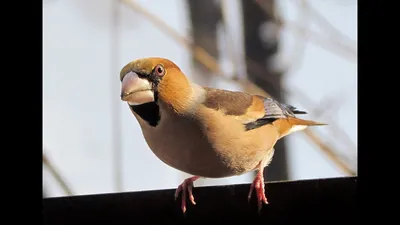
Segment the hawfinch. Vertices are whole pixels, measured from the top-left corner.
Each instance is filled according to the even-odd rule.
[[[274,146],[279,139],[293,132],[302,130],[309,126],[324,125],[326,124],[297,118],[295,114],[307,114],[292,106],[281,103],[273,99],[247,93],[224,90],[201,86],[189,80],[176,64],[167,59],[153,57],[135,60],[123,67],[120,73],[121,87],[121,100],[127,102],[131,111],[139,123],[144,137],[149,147],[160,160],[170,166],[193,176],[185,180],[177,189],[175,193],[175,199],[182,192],[181,210],[185,213],[187,193],[192,204],[196,204],[192,193],[193,182],[201,177],[208,178],[220,178],[241,175],[250,171],[259,170],[251,186],[248,196],[249,200],[255,188],[258,201],[258,209],[268,203],[265,195],[263,169],[270,163],[274,153]]]

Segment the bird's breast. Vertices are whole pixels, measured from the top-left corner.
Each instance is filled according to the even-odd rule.
[[[241,135],[240,131],[234,132],[235,126],[227,124],[230,121],[220,118],[216,124],[215,121],[219,118],[207,118],[207,121],[193,117],[182,116],[177,114],[163,112],[159,124],[155,127],[150,127],[145,121],[139,121],[146,141],[153,152],[159,159],[168,165],[178,170],[194,175],[211,178],[218,178],[239,175],[253,170],[259,162],[265,158],[268,153],[268,150],[263,142],[258,142],[260,133],[253,132],[254,141],[247,135]]]

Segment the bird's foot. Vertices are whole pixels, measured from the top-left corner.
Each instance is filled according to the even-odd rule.
[[[262,173],[258,173],[255,178],[252,184],[251,185],[250,190],[248,196],[248,201],[250,201],[252,194],[253,190],[255,189],[256,191],[258,207],[258,212],[260,212],[262,208],[262,203],[267,204],[269,204],[265,195],[264,182],[263,174]]]
[[[182,192],[181,204],[181,208],[184,214],[186,211],[186,203],[187,193],[185,192],[188,192],[189,198],[192,204],[195,205],[196,205],[193,194],[193,182],[199,178],[199,176],[194,176],[184,180],[182,184],[180,184],[176,190],[175,195],[175,201],[179,196],[180,192]]]

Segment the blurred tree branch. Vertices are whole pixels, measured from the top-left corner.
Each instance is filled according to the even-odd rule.
[[[265,17],[265,12],[258,7],[253,1],[241,0],[242,19],[243,23],[244,49],[244,53],[250,60],[246,60],[247,79],[253,82],[258,86],[272,95],[277,101],[285,102],[285,95],[283,91],[283,87],[282,80],[285,73],[283,69],[276,66],[278,55],[281,54],[280,43],[282,40],[279,36],[279,29],[274,20],[274,15],[269,14]],[[289,179],[287,161],[287,139],[282,139],[274,145],[275,150],[274,159],[264,171],[264,176],[268,178],[270,181],[283,180]],[[250,61],[262,66],[258,68],[262,77],[252,72],[252,63]],[[273,6],[280,0],[272,0],[268,2]],[[272,9],[272,13],[277,12]]]
[[[221,73],[220,68],[218,64],[210,54],[202,48],[194,44],[192,40],[189,40],[185,37],[181,35],[175,30],[172,28],[156,15],[151,14],[150,12],[135,2],[131,0],[120,0],[134,10],[144,15],[146,19],[153,23],[156,27],[164,32],[180,43],[191,51],[192,51],[196,59],[201,63],[207,68],[212,71],[216,73]]]
[[[338,38],[342,40],[338,41],[339,42],[347,42],[346,46],[355,46],[357,45],[356,41],[352,40],[346,35],[329,22],[329,20],[324,17],[319,11],[315,9],[309,1],[305,0],[304,0],[300,3],[309,9],[308,10],[308,14],[312,17],[313,17],[315,22],[319,25],[321,29],[326,29],[324,30],[328,31],[328,36],[334,35]],[[291,0],[294,4],[298,4],[299,2],[296,0],[295,1]]]
[[[225,37],[227,44],[227,49],[232,68],[233,79],[238,79],[239,77],[239,72],[237,68],[237,61],[238,61],[236,57],[237,55],[235,52],[234,42],[232,37],[233,37],[229,24],[228,13],[228,7],[229,3],[228,0],[220,0],[221,4],[222,15],[223,25],[225,33]]]
[[[339,139],[350,149],[356,149],[356,145],[347,134],[344,130],[340,129],[342,128],[336,124],[335,121],[330,118],[325,117],[326,121],[329,125],[330,129],[328,129],[332,135],[333,136],[339,136]],[[318,105],[318,103],[313,102],[310,98],[303,93],[297,89],[293,89],[292,91],[294,97],[302,99],[302,103],[306,108],[310,108],[314,105]],[[310,112],[317,110],[321,112],[323,112],[329,110],[329,108],[326,108],[316,107]],[[315,115],[319,113],[313,113],[318,119],[319,115]]]
[[[72,195],[72,191],[71,190],[64,180],[61,175],[57,170],[46,156],[44,152],[43,151],[42,160],[44,165],[48,168],[50,172],[62,189],[67,195]]]
[[[218,48],[218,26],[221,20],[222,15],[221,9],[219,4],[214,1],[210,1],[186,0],[186,4],[188,7],[189,15],[191,24],[190,35],[192,38],[192,46],[200,46],[212,57],[216,59],[220,59],[220,52]],[[192,77],[202,84],[208,86],[212,81],[211,76],[208,71],[210,70],[203,64],[198,61],[195,56],[192,55],[192,65],[195,71]],[[197,184],[201,186],[205,185],[207,181],[203,179],[200,179]],[[203,16],[207,13],[207,17]]]
[[[326,156],[331,159],[331,161],[335,162],[336,166],[337,166],[343,171],[347,174],[352,176],[356,175],[356,172],[352,170],[349,166],[345,165],[347,164],[341,160],[338,159],[338,155],[333,151],[332,152],[331,147],[326,144],[310,130],[309,129],[305,129],[302,133],[306,135],[313,143],[317,145],[322,152],[324,152]]]
[[[311,7],[307,0],[296,1],[296,3],[300,5],[300,17],[297,21],[297,24],[301,24],[301,22],[305,22],[300,27],[308,27],[304,16],[309,15],[309,11],[311,10],[314,17],[322,18],[324,25],[329,26],[327,27],[334,31],[330,31],[336,34],[344,39],[351,40],[343,34],[327,21],[323,16],[318,14],[318,11],[312,8]],[[328,129],[333,136],[335,135],[340,136],[340,138],[349,149],[356,149],[356,146],[348,135],[330,118],[329,123],[330,127]],[[306,108],[310,108],[314,105],[319,105],[314,102],[298,89],[294,90],[294,86],[290,92],[299,99],[303,103],[307,101]],[[267,16],[272,14],[271,6],[271,0],[255,0],[258,5],[263,9]],[[315,114],[319,114],[330,110],[328,109],[333,107],[329,104],[325,104],[325,106],[331,106],[329,107],[321,107],[323,106],[316,107],[311,111],[315,111]],[[301,29],[298,34],[303,36],[307,36],[308,29]],[[286,22],[282,22],[282,19],[278,18],[276,14],[274,14],[277,21],[281,24],[287,24]],[[300,59],[301,54],[297,54],[298,58]],[[292,65],[291,66],[290,70],[293,70]],[[344,103],[341,100],[340,103]],[[299,49],[294,48],[298,51]],[[351,44],[354,45],[354,43]]]
[[[135,2],[130,0],[120,0],[125,4],[135,11],[139,13],[159,29],[167,34],[180,43],[188,49],[193,52],[194,57],[216,75],[219,74],[223,74],[216,60],[206,51],[199,46],[195,45],[192,41],[181,35],[162,20],[156,15],[151,13],[146,9]],[[312,130],[306,130],[308,131],[303,133],[322,150],[340,169],[348,175],[352,175],[356,174],[353,170],[338,158],[336,152],[332,146],[326,145],[322,139],[317,136]],[[257,88],[253,91],[248,90],[255,86],[254,84],[250,84],[250,81],[246,80],[247,81],[239,81],[238,84],[245,84],[244,89],[252,93],[256,92],[266,96],[271,96],[261,89]]]
[[[295,46],[294,44],[293,50],[292,57],[290,57],[290,66],[289,70],[293,71],[296,67],[294,66],[299,66],[302,64],[302,60],[304,59],[303,55],[304,55],[308,41],[306,40],[296,39]],[[300,12],[296,21],[298,21],[298,25],[299,24],[306,29],[303,29],[305,30],[299,31],[299,35],[302,36],[308,36],[309,17],[307,4],[305,4],[305,0],[300,0],[299,5],[300,3]]]
[[[121,135],[122,125],[121,116],[121,109],[118,101],[116,101],[113,94],[118,93],[119,87],[119,81],[111,78],[110,76],[110,89],[112,94],[110,94],[111,108],[111,122],[112,126],[111,139],[112,146],[111,150],[112,154],[112,170],[115,188],[116,191],[122,191],[123,187],[123,178],[122,174],[123,168],[123,159],[122,141],[123,135]],[[120,2],[116,1],[112,1],[112,25],[111,40],[110,44],[111,48],[110,60],[111,64],[111,69],[110,73],[114,73],[114,72],[119,70],[119,54],[120,56],[119,47],[119,35],[120,31],[119,27],[120,17]]]
[[[314,43],[325,49],[342,57],[344,57],[354,62],[358,61],[357,60],[357,52],[352,45],[347,44],[343,44],[342,41],[339,41],[331,37],[325,37],[317,32],[307,29],[303,25],[299,25],[297,22],[286,20],[279,18],[275,15],[275,19],[278,25],[279,25],[287,30],[295,33],[301,37]],[[271,10],[269,6],[270,4],[270,0],[254,0],[266,13],[266,14],[271,15]],[[308,4],[304,1],[305,6],[310,10],[310,4]]]

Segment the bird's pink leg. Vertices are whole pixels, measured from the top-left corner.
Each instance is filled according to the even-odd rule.
[[[248,196],[248,200],[250,201],[254,187],[256,190],[256,191],[258,206],[259,213],[262,207],[262,203],[267,204],[269,204],[265,195],[264,182],[264,178],[263,173],[264,167],[262,163],[260,162],[259,166],[259,170],[252,184],[251,185],[250,190]]]
[[[181,205],[182,212],[185,213],[186,209],[186,198],[187,196],[186,191],[188,192],[189,198],[192,204],[195,205],[196,205],[193,194],[193,182],[201,177],[198,176],[194,176],[184,180],[182,184],[180,184],[176,190],[175,195],[175,201],[178,197],[180,192],[182,192]]]

